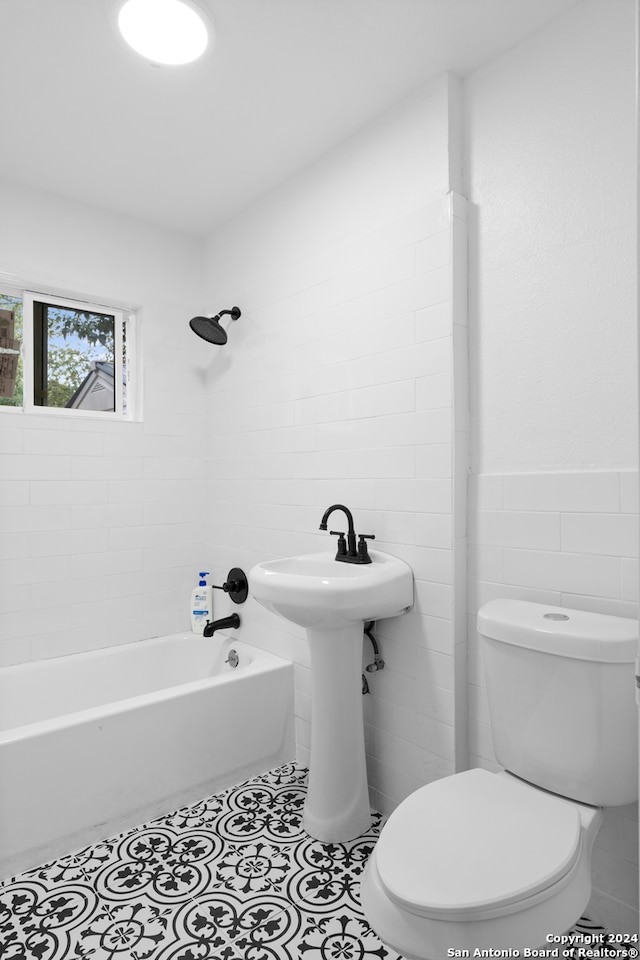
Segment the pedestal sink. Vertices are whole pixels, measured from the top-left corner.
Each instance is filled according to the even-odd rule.
[[[338,563],[333,552],[304,555],[261,563],[253,567],[248,576],[250,592],[259,603],[280,616],[305,628],[310,649],[312,688],[311,744],[309,783],[304,813],[304,828],[311,836],[324,842],[338,842],[355,838],[367,829],[371,821],[366,774],[362,704],[362,650],[364,622],[395,616],[407,612],[413,603],[413,580],[411,568],[401,560],[380,551],[372,550],[370,564]]]

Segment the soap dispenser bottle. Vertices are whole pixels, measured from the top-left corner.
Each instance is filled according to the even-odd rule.
[[[210,572],[199,572],[199,582],[197,587],[192,591],[191,600],[191,625],[193,633],[202,634],[205,626],[208,620],[212,619],[212,608],[213,590],[211,586],[207,585],[206,578]]]

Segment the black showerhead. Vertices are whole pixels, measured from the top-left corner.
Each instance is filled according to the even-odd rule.
[[[232,320],[236,320],[241,316],[241,312],[238,307],[234,307],[229,310],[223,310],[215,316],[210,318],[202,316],[193,317],[190,321],[190,327],[198,336],[207,341],[214,344],[221,345],[227,343],[227,332],[220,324],[220,318],[224,315],[230,315]]]

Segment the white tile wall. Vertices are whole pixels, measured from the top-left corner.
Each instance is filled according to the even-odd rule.
[[[22,414],[11,412],[2,419],[20,424],[9,433],[22,436],[22,444],[13,436],[10,453],[3,453],[0,469],[0,665],[5,665],[32,658],[51,657],[186,628],[189,589],[203,557],[203,534],[198,522],[204,497],[202,462],[194,459],[192,448],[180,452],[171,436],[149,435],[142,424],[119,424],[115,432],[101,433],[101,424],[93,423],[91,433],[74,423],[51,426],[53,418],[34,416],[27,424]]]
[[[469,722],[471,765],[497,769],[492,747],[487,701],[474,619],[480,604],[499,596],[526,599],[633,618],[637,618],[638,550],[638,471],[604,471],[590,472],[472,476],[469,483]],[[638,805],[606,810],[604,824],[596,840],[593,863],[593,897],[588,912],[616,932],[638,932]]]
[[[174,631],[188,627],[188,602],[198,569],[205,563],[203,513],[204,379],[198,366],[200,351],[188,327],[188,317],[201,310],[201,242],[12,184],[3,194],[6,214],[19,226],[11,239],[0,237],[0,265],[25,264],[22,280],[38,289],[38,278],[89,299],[114,298],[137,309],[143,336],[144,423],[122,422],[36,414],[32,416],[3,408],[0,412],[0,666],[34,658],[51,657]],[[101,237],[101,256],[86,241],[87,236]]]
[[[269,282],[244,293],[243,318],[233,330],[233,360],[212,369],[209,381],[211,452],[208,485],[212,506],[208,537],[218,556],[218,576],[234,563],[246,568],[267,557],[330,549],[332,541],[317,528],[324,509],[334,501],[351,507],[358,531],[376,534],[375,546],[407,560],[416,578],[415,607],[408,616],[380,622],[375,630],[387,668],[367,676],[371,692],[364,700],[371,801],[387,812],[417,786],[453,770],[466,760],[466,726],[459,701],[465,701],[464,671],[455,671],[455,647],[466,639],[455,623],[457,613],[465,625],[464,583],[453,584],[456,550],[464,556],[465,540],[455,541],[454,469],[466,474],[466,433],[462,430],[456,449],[453,382],[466,374],[466,350],[454,361],[454,304],[459,276],[464,276],[465,207],[454,218],[450,195],[342,245],[339,251],[316,254],[313,260],[287,272],[288,250],[272,251],[273,269]],[[299,759],[308,758],[310,709],[307,647],[301,631],[263,610],[251,600],[241,612],[243,638],[296,660],[296,723]],[[225,599],[216,597],[220,616],[226,612]],[[374,659],[365,640],[364,663]],[[247,277],[261,272],[246,264]]]

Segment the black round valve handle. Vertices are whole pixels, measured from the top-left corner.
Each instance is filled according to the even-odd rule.
[[[214,585],[214,589],[220,589],[227,593],[232,601],[237,604],[241,604],[247,599],[248,593],[248,582],[245,572],[240,568],[232,568],[228,573],[226,582],[221,586]]]

